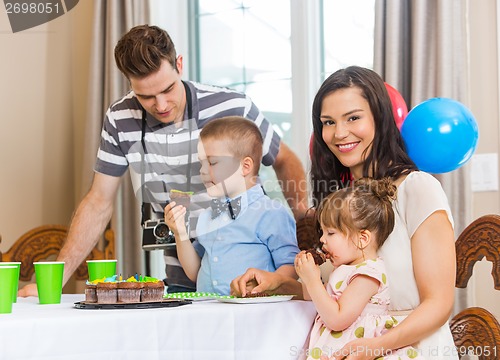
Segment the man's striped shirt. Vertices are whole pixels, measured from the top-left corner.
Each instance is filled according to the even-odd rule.
[[[150,202],[158,217],[162,217],[163,208],[169,199],[168,193],[172,189],[194,192],[190,209],[190,235],[195,237],[196,221],[200,212],[208,206],[209,198],[200,177],[200,164],[198,160],[197,145],[200,131],[208,121],[226,116],[241,116],[255,122],[263,135],[263,165],[273,165],[279,150],[280,139],[270,123],[249,97],[244,94],[225,88],[210,86],[188,81],[192,103],[192,119],[188,119],[188,111],[185,109],[184,120],[180,127],[173,124],[163,124],[146,112],[145,141],[145,153],[141,142],[143,109],[132,90],[121,99],[111,105],[107,112],[103,126],[100,145],[94,171],[113,176],[121,176],[129,169],[136,196],[139,201]],[[167,277],[171,278],[168,273],[167,265]]]

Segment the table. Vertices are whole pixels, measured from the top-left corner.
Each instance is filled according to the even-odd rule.
[[[198,359],[202,360],[219,359],[297,359],[309,332],[316,313],[312,302],[295,300],[276,303],[250,304],[229,304],[211,300],[171,308],[95,310],[73,308],[75,302],[84,300],[84,294],[64,294],[60,305],[40,305],[37,298],[19,298],[17,303],[13,305],[13,314],[0,314],[0,359],[82,360],[95,359]]]

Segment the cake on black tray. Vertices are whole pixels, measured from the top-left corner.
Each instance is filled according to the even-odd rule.
[[[87,282],[85,290],[85,302],[90,303],[110,304],[121,303],[134,303],[145,302],[162,301],[164,293],[164,285],[163,281],[151,277],[143,276],[133,276],[123,280],[115,275],[113,277],[98,279],[91,282]]]

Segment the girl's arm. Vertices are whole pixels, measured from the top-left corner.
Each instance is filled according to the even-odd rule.
[[[301,283],[302,286],[303,300],[306,300],[311,301],[312,299],[308,292],[306,285],[302,282]]]
[[[335,331],[343,330],[352,324],[360,315],[372,296],[377,293],[379,286],[379,282],[375,279],[363,275],[359,275],[353,278],[340,297],[337,301],[329,295],[322,283],[319,268],[315,263],[311,255],[302,252],[297,255],[296,265],[296,269],[322,320],[327,327]]]
[[[196,281],[201,264],[201,259],[196,251],[189,238],[185,224],[184,218],[185,220],[186,208],[183,206],[176,206],[175,202],[170,202],[165,208],[164,213],[165,223],[169,226],[170,230],[174,233],[178,258],[188,278],[192,281]]]
[[[352,354],[344,359],[350,360],[373,359],[369,355],[381,349],[395,349],[416,343],[433,333],[440,327],[447,322],[453,308],[456,264],[454,238],[453,230],[445,211],[436,211],[425,220],[418,228],[411,239],[412,257],[414,272],[420,297],[420,304],[405,320],[382,336],[377,338],[356,340],[347,344],[342,350],[345,354],[350,349],[365,349],[365,351]]]
[[[312,266],[309,262],[306,251],[303,250],[297,254],[294,262],[295,270],[300,279],[299,280],[302,288],[303,300],[312,300],[307,287],[307,283],[312,284],[316,282],[319,279],[322,286],[324,290],[324,285],[321,280],[321,272],[318,265],[317,267],[313,260]],[[312,259],[312,254],[308,256]]]

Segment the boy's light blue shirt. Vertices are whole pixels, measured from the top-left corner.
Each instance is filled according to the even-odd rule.
[[[213,292],[229,296],[231,281],[251,267],[273,272],[282,265],[288,264],[293,266],[295,257],[299,250],[297,245],[295,220],[280,202],[270,199],[263,191],[261,185],[256,185],[241,195],[241,211],[235,220],[231,219],[228,211],[213,219],[211,217],[211,208],[207,209],[200,215],[196,230],[198,239],[192,244],[202,259],[197,279],[197,291],[204,292]]]

